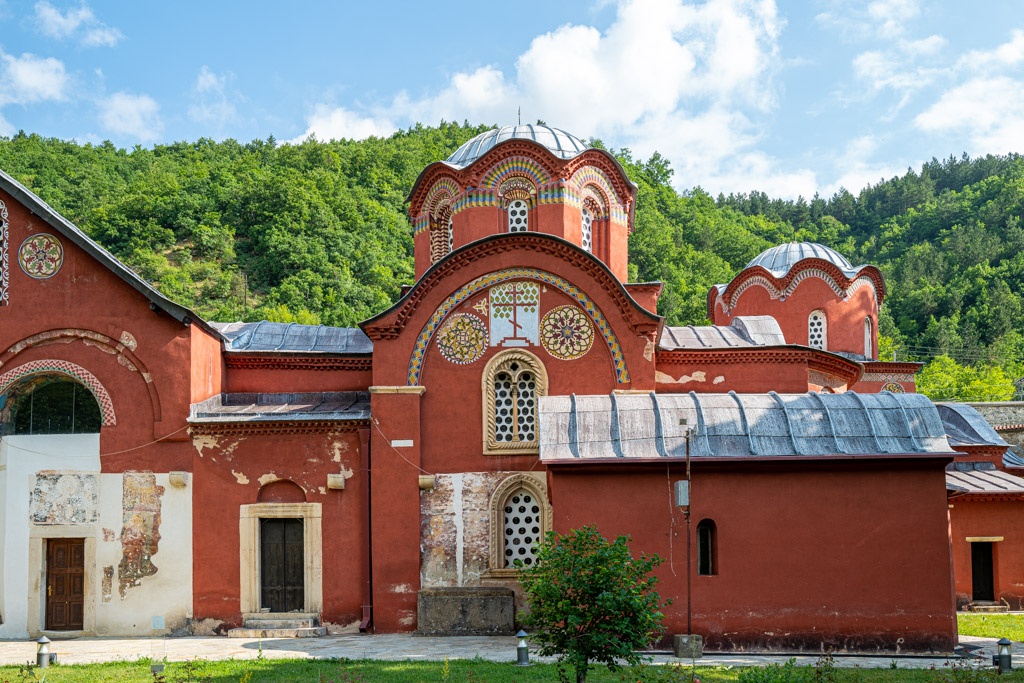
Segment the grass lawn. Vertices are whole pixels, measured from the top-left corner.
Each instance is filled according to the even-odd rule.
[[[959,634],[965,635],[1000,638],[1004,636],[1015,642],[1024,642],[1024,614],[994,614],[972,613],[958,613],[957,617]]]
[[[169,663],[162,678],[153,678],[148,662],[56,666],[46,670],[20,670],[16,667],[0,667],[0,682],[43,681],[47,683],[146,682],[164,681],[168,683],[195,681],[253,683],[285,681],[312,681],[320,683],[388,682],[393,683],[437,682],[460,683],[503,683],[558,680],[554,665],[537,665],[527,668],[478,660],[452,661],[446,678],[443,662],[407,662],[300,660],[263,660],[259,661],[238,661]],[[1010,676],[976,676],[969,672],[961,672],[900,669],[841,669],[830,672],[805,668],[801,671],[809,682],[863,683],[918,682],[1024,681],[1024,671],[1016,671]],[[649,667],[647,676],[637,670],[612,673],[602,667],[591,671],[587,683],[632,682],[640,680],[669,683],[690,682],[689,667]],[[738,681],[741,669],[698,667],[697,673],[702,683]]]

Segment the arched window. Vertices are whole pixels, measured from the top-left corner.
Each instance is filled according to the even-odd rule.
[[[872,322],[870,317],[866,317],[864,323],[864,355],[868,360],[873,358]]]
[[[509,232],[523,232],[528,231],[528,213],[529,205],[524,199],[515,199],[508,203],[507,207],[508,221],[508,228]]]
[[[551,508],[547,500],[545,476],[541,473],[531,472],[521,472],[506,477],[492,492],[489,505],[490,539],[488,576],[497,577],[514,576],[520,567],[516,563],[517,559],[525,567],[532,566],[536,560],[535,547],[551,529]]]
[[[483,419],[484,449],[485,454],[506,454],[511,453],[528,454],[537,453],[539,448],[537,432],[537,397],[546,394],[547,377],[543,365],[536,356],[526,350],[514,349],[497,354],[487,363],[482,378],[484,415]]]
[[[14,435],[91,433],[99,432],[102,421],[100,408],[92,393],[80,383],[64,376],[36,375],[27,378],[7,391],[7,399],[10,409],[6,433]]]
[[[453,215],[449,214],[448,218],[447,227],[447,253],[453,252]]]
[[[446,201],[440,204],[431,217],[430,236],[430,247],[431,263],[436,262],[452,251],[452,204]]]
[[[581,224],[582,232],[581,245],[583,249],[589,252],[593,252],[593,214],[589,207],[584,206],[581,213]]]
[[[825,315],[822,311],[816,310],[811,313],[808,320],[808,335],[809,339],[808,344],[810,347],[823,350],[827,350],[827,328]]]
[[[718,574],[717,553],[717,535],[715,522],[709,519],[704,519],[697,526],[697,555],[698,575],[710,576]]]

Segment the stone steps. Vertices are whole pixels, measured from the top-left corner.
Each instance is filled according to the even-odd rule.
[[[325,627],[319,625],[319,618],[317,614],[297,613],[247,613],[243,614],[243,623],[241,628],[230,629],[227,633],[228,637],[241,638],[308,638],[325,636],[327,632]]]
[[[971,603],[967,606],[967,610],[972,612],[989,613],[1009,613],[1009,606],[1005,604],[997,602],[977,601]]]

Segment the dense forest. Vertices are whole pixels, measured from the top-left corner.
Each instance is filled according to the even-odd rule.
[[[386,138],[279,145],[273,138],[246,143],[208,140],[125,150],[109,144],[85,145],[21,133],[0,140],[0,167],[20,181],[167,295],[212,320],[274,320],[349,326],[387,307],[412,280],[412,235],[404,201],[419,172],[430,162],[448,157],[461,143],[490,127],[441,123],[438,127],[417,126]],[[672,187],[672,168],[660,154],[639,161],[626,149],[613,151],[640,188],[631,243],[630,278],[668,283],[658,308],[671,325],[707,323],[705,303],[709,286],[729,281],[752,257],[769,246],[792,240],[816,241],[835,248],[855,263],[872,263],[882,268],[889,290],[880,319],[882,359],[926,361],[918,386],[936,400],[1001,400],[1024,397],[1024,224],[1024,156],[937,159],[853,194],[843,189],[830,198],[779,200],[759,192],[713,197],[697,188],[680,193]]]

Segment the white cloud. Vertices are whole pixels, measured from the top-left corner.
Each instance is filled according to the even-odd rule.
[[[314,132],[318,138],[387,134],[399,123],[435,123],[443,119],[513,123],[521,106],[524,121],[542,120],[585,137],[597,137],[628,147],[645,157],[657,150],[671,160],[682,188],[699,183],[709,190],[742,177],[748,186],[766,187],[778,176],[780,185],[804,191],[814,183],[808,170],[779,175],[774,160],[753,150],[762,133],[761,119],[774,108],[778,94],[775,76],[780,64],[778,42],[784,23],[773,0],[711,0],[697,5],[689,0],[627,0],[619,4],[615,21],[603,32],[591,26],[567,24],[535,38],[515,62],[512,73],[491,65],[453,74],[442,88],[418,96],[405,92],[361,112],[319,104],[312,110],[304,137]]]
[[[18,58],[0,51],[0,104],[28,104],[41,101],[65,100],[69,81],[63,62],[51,57],[44,58],[25,52]]]
[[[239,96],[228,91],[227,83],[232,74],[217,75],[205,65],[200,70],[194,86],[192,95],[193,103],[188,110],[190,118],[197,122],[217,126],[223,126],[237,118],[237,110],[232,100]]]
[[[109,27],[98,19],[90,8],[84,2],[77,9],[71,8],[64,13],[45,0],[41,0],[34,5],[37,25],[43,34],[56,39],[63,39],[78,35],[82,44],[89,47],[104,46],[113,47],[124,37],[116,28]]]
[[[958,67],[973,70],[997,68],[1017,65],[1024,61],[1024,30],[1016,29],[1011,32],[1011,37],[1009,41],[989,51],[971,51],[964,55],[958,62]]]
[[[875,0],[867,6],[867,14],[876,25],[881,35],[888,38],[896,37],[902,35],[905,30],[905,24],[919,14],[920,9],[918,0]]]
[[[923,131],[934,133],[950,133],[969,140],[971,154],[1001,154],[1024,151],[1024,82],[1006,76],[986,77],[973,78],[944,93],[937,101],[914,119],[914,123]]]
[[[135,95],[124,92],[119,92],[99,101],[99,120],[104,129],[112,133],[136,139],[140,142],[149,142],[156,139],[162,131],[163,125],[159,115],[159,105],[148,95]]]
[[[870,161],[879,147],[878,139],[872,135],[864,135],[848,140],[843,152],[835,161],[839,176],[836,181],[820,190],[822,196],[829,197],[836,193],[840,188],[844,188],[855,194],[862,188],[869,184],[875,185],[881,180],[900,175],[905,172],[906,166],[882,162]]]
[[[373,136],[386,137],[398,129],[390,120],[368,117],[363,117],[342,107],[332,108],[325,105],[318,105],[307,119],[308,127],[306,132],[288,142],[292,144],[298,144],[312,135],[320,140],[351,139],[362,139]]]

